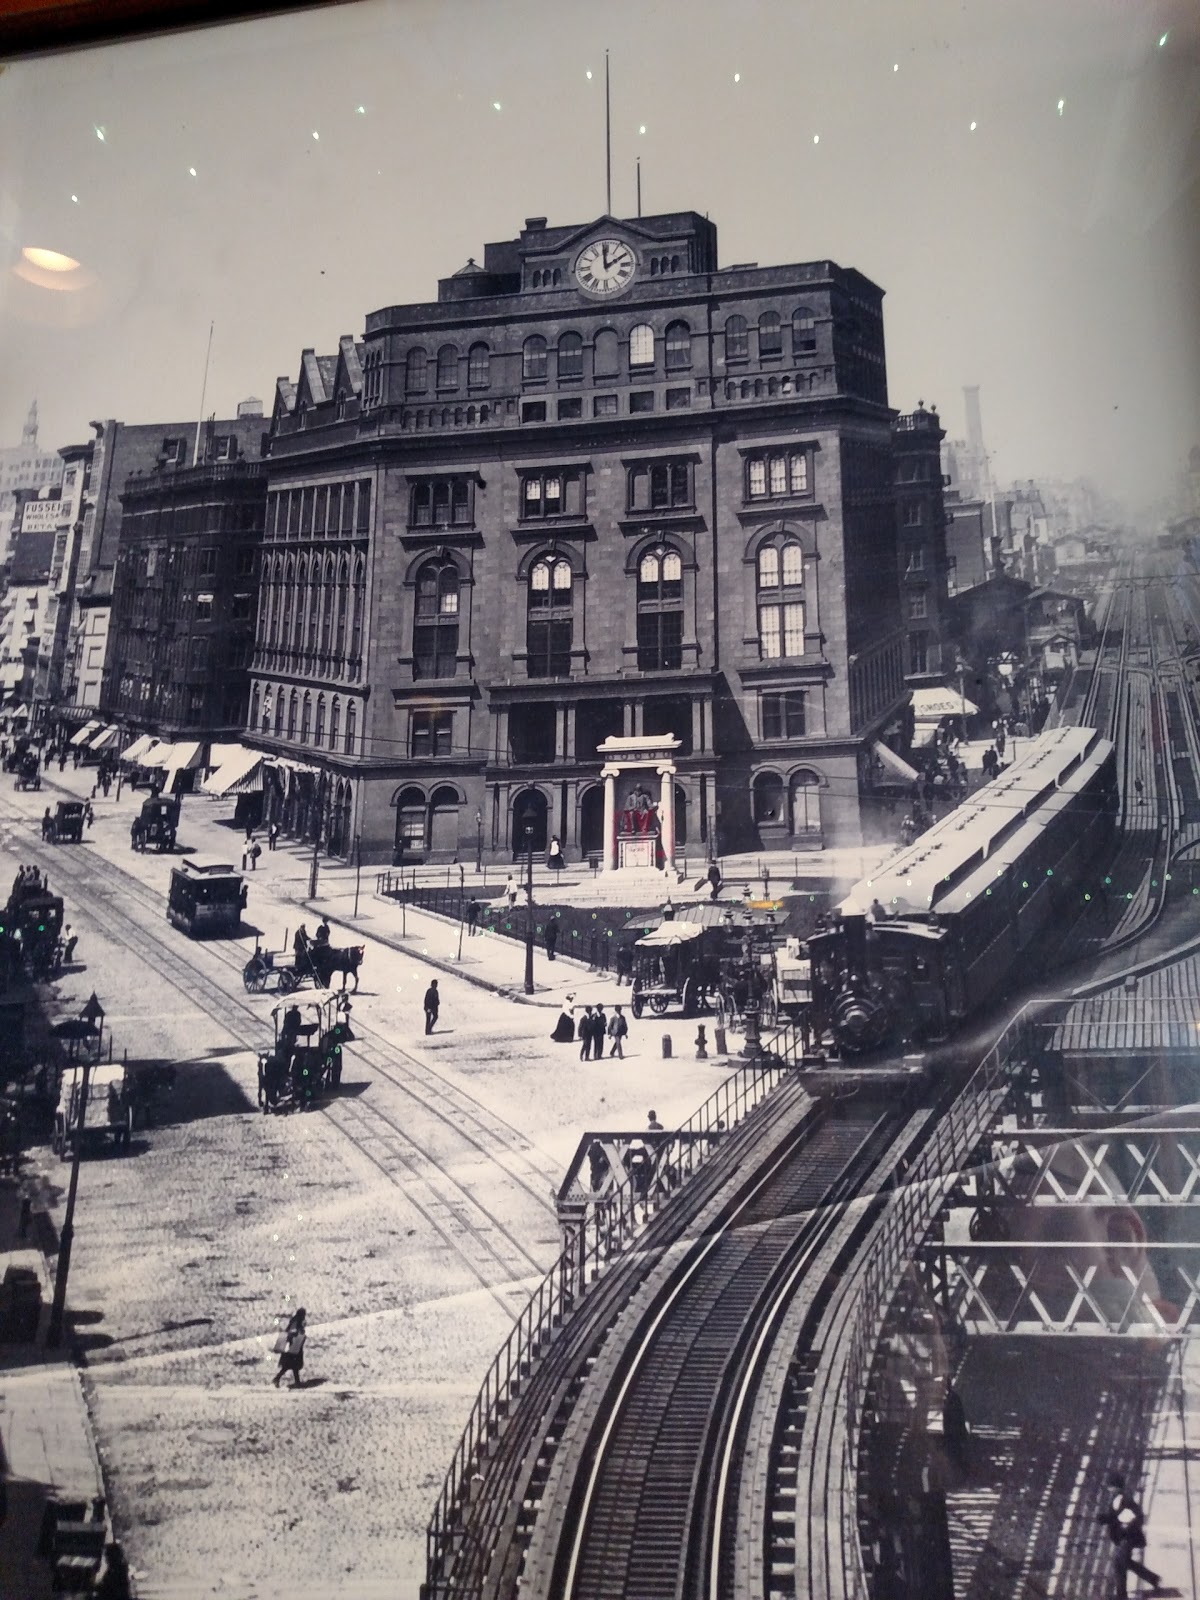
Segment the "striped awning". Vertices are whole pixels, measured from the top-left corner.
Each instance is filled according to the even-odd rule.
[[[101,729],[101,723],[96,720],[90,720],[72,736],[69,742],[73,746],[80,746],[88,742]]]
[[[135,762],[156,742],[153,736],[144,733],[135,740],[121,752],[120,760]]]
[[[201,788],[204,792],[216,797],[259,791],[262,787],[263,752],[237,747],[237,753],[226,760],[202,782]]]
[[[95,751],[103,751],[108,749],[119,741],[121,736],[119,727],[110,724],[89,741],[88,748]]]
[[[156,737],[137,759],[140,766],[148,768],[165,767],[168,763],[170,752],[172,747],[169,742],[159,741]]]
[[[204,743],[197,741],[181,741],[168,746],[169,756],[161,763],[170,770],[189,770],[204,765]]]

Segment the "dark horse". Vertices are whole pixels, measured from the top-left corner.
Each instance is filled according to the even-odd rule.
[[[308,947],[308,953],[315,973],[324,987],[329,987],[334,973],[342,973],[342,991],[346,989],[348,977],[352,977],[354,993],[358,988],[358,970],[362,962],[365,950],[365,946],[337,947],[311,942]]]

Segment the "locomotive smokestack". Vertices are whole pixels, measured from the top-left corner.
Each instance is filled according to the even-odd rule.
[[[846,970],[863,977],[867,976],[867,917],[863,914],[843,914],[842,921]]]

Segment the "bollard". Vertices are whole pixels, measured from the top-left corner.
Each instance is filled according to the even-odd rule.
[[[701,1060],[708,1059],[708,1053],[706,1047],[706,1030],[704,1025],[700,1025],[696,1037],[696,1059]]]
[[[672,1059],[672,1040],[670,1034],[664,1034],[661,1039],[662,1059]]]
[[[714,1027],[715,1049],[717,1054],[722,1055],[727,1055],[727,1046],[725,1029],[720,1026]]]

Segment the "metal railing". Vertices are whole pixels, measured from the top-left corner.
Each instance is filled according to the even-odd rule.
[[[633,1244],[658,1208],[702,1166],[725,1136],[767,1097],[787,1072],[781,1061],[766,1058],[746,1065],[723,1083],[683,1125],[658,1146],[648,1180],[637,1184],[625,1173],[614,1191],[599,1202],[581,1207],[579,1217],[568,1225],[566,1247],[526,1305],[485,1376],[456,1449],[427,1530],[427,1570],[421,1600],[477,1594],[507,1508],[506,1504],[477,1505],[481,1526],[470,1527],[474,1483],[513,1400],[571,1312],[609,1265]]]

